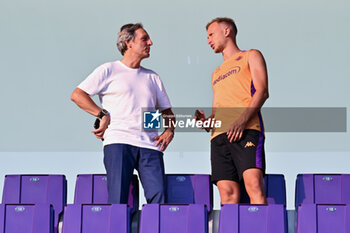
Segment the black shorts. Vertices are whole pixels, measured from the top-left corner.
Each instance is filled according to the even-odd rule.
[[[211,140],[211,157],[212,177],[212,181],[215,185],[220,180],[230,180],[238,182],[242,180],[244,171],[250,168],[258,168],[262,170],[265,175],[265,164],[264,141],[264,134],[256,130],[246,129],[243,134],[242,137],[239,141],[230,143],[227,137],[226,133],[220,134]]]

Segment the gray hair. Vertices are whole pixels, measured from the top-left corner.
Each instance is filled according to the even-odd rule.
[[[135,31],[138,29],[143,28],[143,26],[141,23],[138,23],[134,24],[126,24],[122,26],[118,35],[117,43],[116,44],[118,49],[121,53],[123,56],[127,48],[126,41],[134,40],[135,38]]]

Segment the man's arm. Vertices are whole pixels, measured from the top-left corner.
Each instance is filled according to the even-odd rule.
[[[165,150],[172,140],[174,136],[174,129],[175,129],[174,125],[175,121],[175,117],[170,107],[169,109],[162,110],[161,112],[163,117],[167,122],[166,126],[167,125],[171,127],[166,128],[162,134],[154,138],[153,141],[156,141],[155,146],[161,145],[160,150],[163,151]]]
[[[268,89],[268,81],[266,64],[263,56],[260,51],[256,50],[251,50],[248,55],[248,62],[252,77],[255,89],[256,90],[254,94],[248,107],[242,114],[230,127],[227,132],[227,135],[230,142],[240,140],[243,134],[243,132],[247,123],[260,109],[266,100],[269,96]]]
[[[214,92],[212,106],[212,111],[211,115],[206,118],[205,115],[204,111],[202,110],[196,110],[195,115],[195,119],[196,121],[200,121],[213,120],[215,117],[216,104],[215,99],[215,94]],[[207,132],[211,132],[209,131],[213,128],[209,127],[205,128],[204,127],[201,129],[205,129]]]
[[[102,109],[98,106],[95,103],[86,92],[79,88],[76,88],[73,92],[71,96],[71,100],[77,104],[80,108],[96,117],[98,117],[98,116]],[[92,131],[92,133],[94,133],[97,138],[102,139],[105,131],[106,130],[108,126],[110,121],[110,117],[108,113],[102,117],[102,118],[100,122],[100,126],[99,128]]]

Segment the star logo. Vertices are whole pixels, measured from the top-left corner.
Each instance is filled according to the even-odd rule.
[[[151,121],[152,122],[160,117],[158,116],[161,116],[161,112],[160,114],[158,109],[155,113],[151,113],[151,114],[153,117]]]

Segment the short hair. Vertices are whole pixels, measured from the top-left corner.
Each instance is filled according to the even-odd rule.
[[[126,24],[122,26],[118,35],[117,43],[116,44],[118,49],[121,53],[123,56],[127,48],[126,41],[134,40],[135,38],[135,32],[136,30],[142,28],[143,30],[143,25],[140,23],[133,24],[129,23],[131,24]]]
[[[214,23],[216,22],[219,23],[224,23],[229,26],[232,32],[233,32],[233,36],[235,37],[236,36],[238,31],[235,23],[233,19],[226,17],[218,17],[209,22],[206,26],[206,30],[208,30],[209,26]]]

